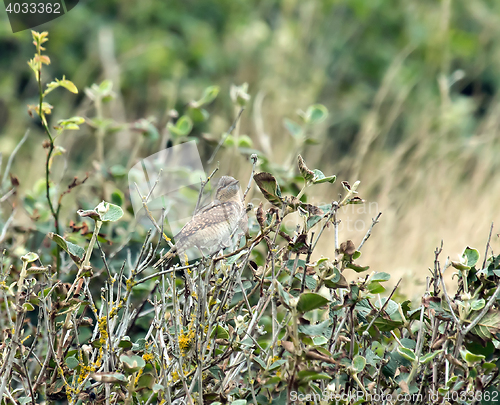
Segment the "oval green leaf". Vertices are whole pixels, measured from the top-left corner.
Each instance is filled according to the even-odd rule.
[[[331,301],[319,294],[315,293],[304,293],[300,295],[297,305],[297,310],[303,313],[319,308],[325,305]]]

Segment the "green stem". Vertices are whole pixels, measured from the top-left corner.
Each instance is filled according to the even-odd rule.
[[[310,183],[306,181],[306,182],[303,187],[300,191],[298,195],[295,197],[298,199],[300,199],[304,193],[307,187],[309,187]]]
[[[102,225],[102,221],[98,220],[95,221],[95,226],[93,234],[87,250],[86,253],[84,261],[82,265],[82,269],[90,265],[90,258],[99,232]]]
[[[46,196],[50,210],[55,222],[55,230],[56,234],[60,235],[59,220],[59,206],[56,211],[53,205],[50,196],[50,161],[54,148],[54,141],[49,129],[42,109],[43,103],[43,92],[41,78],[42,63],[40,62],[38,73],[39,104],[39,116],[40,116],[42,125],[49,139],[49,149],[47,155],[45,167],[46,175]],[[56,261],[57,265],[56,271],[58,271],[61,264],[61,260],[60,256],[61,250],[60,246],[56,244]],[[41,51],[38,46],[38,51],[39,59],[41,56]]]

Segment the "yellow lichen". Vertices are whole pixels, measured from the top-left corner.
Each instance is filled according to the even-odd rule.
[[[99,342],[103,345],[106,341],[108,337],[107,326],[107,322],[106,317],[103,316],[98,319],[98,326],[101,338],[100,338]]]
[[[181,351],[182,356],[186,356],[186,355],[192,347],[194,342],[195,333],[194,329],[190,328],[189,328],[187,332],[182,331],[178,339],[179,347]]]
[[[149,362],[153,360],[154,359],[154,355],[150,353],[144,353],[142,357],[144,361]]]

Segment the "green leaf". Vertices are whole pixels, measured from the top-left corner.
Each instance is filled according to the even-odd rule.
[[[465,271],[470,269],[470,266],[468,266],[456,261],[451,261],[452,266],[458,270]]]
[[[188,135],[191,131],[193,126],[193,123],[190,117],[186,115],[184,115],[178,119],[175,125],[169,122],[167,125],[167,129],[174,135],[179,137]]]
[[[328,182],[329,183],[333,184],[336,180],[336,175],[328,176],[324,176],[324,174],[318,170],[315,169],[314,171],[316,175],[316,172],[320,172],[321,174],[321,176],[315,176],[315,178],[313,180],[313,184],[319,184]]]
[[[476,299],[471,301],[471,309],[477,311],[482,309],[485,305],[486,301],[482,298],[480,299]]]
[[[403,347],[399,347],[398,345],[397,352],[406,359],[410,361],[415,361],[416,358],[414,353],[413,350]]]
[[[489,372],[490,372],[496,369],[497,367],[498,366],[494,363],[490,362],[486,362],[482,364],[481,363],[481,367]]]
[[[125,195],[124,194],[121,190],[117,189],[115,189],[111,195],[111,199],[113,204],[120,206],[124,204],[125,199]]]
[[[333,274],[326,279],[325,280],[325,285],[329,288],[335,288],[333,289],[342,288],[347,288],[348,284],[347,285],[347,281],[345,278],[336,267],[333,270]]]
[[[68,367],[68,368],[73,370],[77,368],[79,366],[79,362],[77,358],[74,356],[72,356],[65,359],[66,364]]]
[[[359,355],[358,355],[354,357],[352,363],[353,370],[357,373],[362,372],[365,367],[366,363],[366,359],[363,357]]]
[[[39,259],[39,255],[33,252],[30,252],[21,257],[21,260],[24,262],[30,263],[35,261]]]
[[[101,221],[106,222],[114,222],[120,219],[124,215],[122,208],[114,204],[102,201],[95,209],[99,216]]]
[[[372,275],[369,279],[369,281],[367,287],[371,293],[376,294],[383,292],[386,289],[379,283],[385,281],[386,281],[390,279],[390,275],[388,273],[382,272],[377,272]]]
[[[437,355],[443,351],[443,349],[441,349],[436,351],[428,353],[424,355],[419,358],[419,362],[422,364],[424,364],[428,363],[434,359]]]
[[[466,266],[472,267],[476,264],[479,259],[479,254],[478,250],[468,247],[466,247],[462,255],[462,257],[463,261]]]
[[[326,336],[326,335],[330,336],[331,332],[331,327],[329,319],[324,321],[318,324],[313,325],[307,324],[299,325],[298,328],[299,333],[301,333],[310,336]]]
[[[287,360],[281,359],[274,361],[269,367],[269,371],[280,368],[281,366],[287,362]]]
[[[242,256],[247,254],[248,253],[246,250],[242,250],[242,251],[229,257],[226,262],[228,263],[226,264],[232,264],[236,262]]]
[[[129,372],[134,372],[139,370],[143,368],[146,364],[144,360],[141,356],[135,355],[129,356],[125,355],[121,355],[120,358],[123,364],[125,369]]]
[[[57,124],[56,129],[77,130],[81,127],[78,126],[84,123],[85,123],[85,119],[83,117],[75,116],[68,119],[58,120]]]
[[[223,134],[224,139],[223,146],[228,147],[234,146],[235,142],[235,141],[234,137],[230,134],[226,135],[228,136],[224,135]]]
[[[306,274],[305,283],[306,288],[309,290],[314,290],[316,287],[317,283],[313,276],[309,275]],[[304,276],[303,273],[296,273],[294,277],[296,279],[301,283],[302,283],[303,277]]]
[[[323,121],[327,118],[328,114],[328,110],[327,109],[324,105],[320,104],[316,104],[309,107],[306,112],[306,121],[310,123],[315,124]]]
[[[266,199],[274,205],[280,207],[281,205],[281,191],[279,186],[275,178],[272,174],[266,172],[262,172],[254,175],[254,179],[259,188]]]
[[[59,235],[50,232],[48,235],[50,239],[51,239],[67,253],[77,265],[83,260],[85,254],[85,250],[81,247],[77,245],[67,241]]]
[[[22,305],[24,311],[27,312],[33,311],[35,309],[33,305],[31,303],[27,302]]]
[[[62,80],[58,81],[59,85],[65,88],[71,92],[75,94],[79,93],[78,92],[78,90],[76,86],[70,81],[64,78],[64,75]],[[57,79],[56,80],[57,82]]]
[[[145,350],[146,346],[146,340],[143,338],[138,338],[134,344],[133,342],[132,349],[134,351],[139,352]]]
[[[218,325],[215,327],[214,327],[211,333],[211,338],[215,337],[221,339],[229,339],[229,334],[222,326]]]
[[[47,87],[43,94],[44,97],[48,94],[55,89],[59,87],[63,87],[75,94],[77,94],[78,90],[76,86],[72,82],[68,80],[67,80],[64,75],[62,80],[54,79],[56,80],[47,84]]]
[[[484,340],[488,340],[498,333],[500,333],[500,312],[494,310],[490,310],[479,322],[471,331],[473,333],[479,336]]]
[[[239,135],[238,140],[238,147],[247,148],[249,148],[253,147],[253,142],[251,138],[247,135]]]
[[[283,122],[285,127],[288,131],[294,138],[298,139],[302,138],[304,133],[303,129],[300,125],[293,121],[288,119],[289,118],[284,118]]]
[[[460,352],[462,359],[467,362],[467,363],[470,368],[475,362],[481,361],[485,359],[485,355],[478,355],[471,352],[466,349],[461,349]]]
[[[267,367],[264,361],[262,360],[258,357],[254,357],[253,359],[264,371]]]
[[[313,178],[312,180],[313,184],[319,184],[328,182],[333,184],[336,180],[336,176],[334,175],[326,177],[323,172],[317,169],[315,169],[311,172],[313,172]]]
[[[390,279],[391,275],[385,272],[376,272],[371,276],[369,280],[372,281],[380,282],[383,281],[387,281]]]
[[[105,95],[111,92],[112,90],[113,84],[111,80],[103,80],[98,87],[99,92],[104,95]]]
[[[315,293],[304,293],[300,295],[297,305],[297,310],[303,313],[319,308],[325,305],[331,301],[319,294]]]
[[[276,281],[277,286],[279,295],[283,298],[284,303],[288,310],[289,308],[290,310],[290,302],[289,302],[291,297],[289,293],[283,289],[283,288],[282,284],[278,281]]]
[[[203,94],[201,98],[197,101],[192,103],[191,106],[194,108],[198,108],[213,101],[218,95],[220,91],[220,87],[218,86],[210,86],[205,89]]]
[[[319,346],[326,344],[328,341],[329,340],[325,337],[323,336],[319,336],[317,337],[313,337],[313,341],[314,345]]]
[[[360,273],[368,270],[369,268],[369,266],[360,266],[353,263],[347,263],[346,266],[347,267],[354,270],[355,272]]]
[[[324,380],[332,380],[332,376],[328,374],[324,373],[318,373],[317,371],[311,370],[303,370],[297,373],[301,383],[307,383],[311,381]]]
[[[383,286],[378,282],[369,282],[367,285],[368,290],[373,294],[377,294],[382,293],[386,290],[384,286]]]
[[[189,134],[193,126],[192,120],[187,116],[185,115],[181,117],[180,117],[178,121],[176,123],[176,127],[178,131],[178,133],[182,135],[186,135]]]
[[[126,349],[130,349],[132,347],[132,343],[130,337],[128,336],[123,336],[120,340],[118,347]]]
[[[148,373],[145,373],[140,376],[136,386],[137,389],[146,388],[150,389],[152,388],[154,384],[155,378],[152,374]]]
[[[232,400],[231,405],[246,405],[247,403],[247,401],[243,399],[239,399],[237,400],[233,401]]]
[[[152,387],[153,392],[156,393],[157,393],[165,389],[166,388],[162,385],[157,383],[155,383]]]
[[[190,116],[194,123],[204,122],[208,119],[210,115],[209,115],[208,111],[202,108],[198,108],[190,107],[188,111],[189,116]]]

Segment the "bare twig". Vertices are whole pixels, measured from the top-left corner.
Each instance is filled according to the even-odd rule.
[[[175,247],[174,246],[171,241],[162,230],[152,215],[147,205],[147,197],[143,197],[139,189],[138,185],[135,182],[134,185],[135,185],[143,206],[145,210],[146,214],[160,235],[161,235],[171,248]],[[154,188],[159,179],[159,175],[153,187]],[[150,193],[147,194],[150,195]]]
[[[387,299],[375,315],[366,329],[366,331],[370,331],[369,330],[374,323],[375,321],[385,308],[388,304],[399,285],[402,280],[402,278],[400,278],[396,285],[393,289],[391,293]]]
[[[9,157],[0,185],[4,185],[10,172],[10,169],[13,162],[14,158],[21,147],[27,139],[29,135],[29,129],[27,129],[23,137],[14,149],[10,156]]]
[[[256,166],[258,159],[258,158],[256,154],[252,154],[250,157],[250,159],[252,162],[252,172],[246,189],[243,196],[243,200],[245,200],[248,193],[251,187],[252,182],[255,171]]]
[[[371,235],[371,234],[373,227],[380,221],[378,221],[380,217],[382,214],[382,212],[379,212],[377,216],[373,219],[372,220],[372,224],[368,230],[360,244],[357,249],[359,251],[360,251],[364,244],[368,239]]]
[[[435,254],[436,252],[436,260],[437,266],[434,271],[438,274],[443,290],[444,295],[447,302],[454,321],[456,325],[458,331],[460,332],[461,328],[461,324],[454,311],[452,307],[451,300],[447,292],[445,284],[443,278],[439,263],[437,260],[437,256],[438,256],[442,249],[436,249]],[[443,271],[443,272],[450,266],[449,262],[449,258],[447,258]]]
[[[489,250],[492,233],[494,225],[494,224],[492,221],[488,238],[486,245],[484,257],[482,268],[484,269],[485,268],[488,255],[488,250]]]
[[[478,316],[463,330],[463,334],[465,335],[471,331],[481,320],[488,312],[493,305],[496,301],[496,299],[500,292],[500,285],[499,283],[495,291],[491,296],[486,304]]]
[[[230,135],[235,128],[244,110],[244,107],[242,107],[239,112],[236,118],[226,134],[222,137],[215,149],[212,155],[208,161],[209,162],[206,163],[211,164],[216,155],[228,136]]]
[[[203,194],[204,189],[205,187],[209,182],[215,174],[219,169],[219,165],[217,165],[217,166],[207,178],[206,180],[201,182],[201,186],[198,197],[197,203],[195,209],[193,213],[193,216],[197,213],[200,207],[201,201]]]
[[[16,212],[16,208],[14,208],[11,214],[5,223],[1,233],[0,236],[0,244],[5,240],[7,231],[11,224],[14,218]]]

